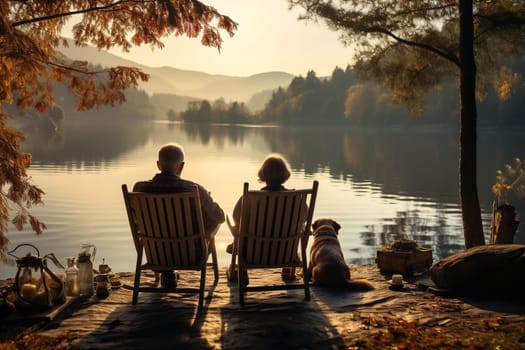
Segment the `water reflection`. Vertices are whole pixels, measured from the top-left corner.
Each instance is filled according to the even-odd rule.
[[[321,167],[329,169],[330,175],[338,179],[351,178],[353,182],[371,181],[380,185],[384,194],[397,194],[401,191],[409,194],[420,195],[426,193],[457,193],[457,144],[455,132],[446,131],[425,132],[380,130],[376,129],[352,130],[326,128],[324,129],[277,129],[266,132],[266,139],[274,149],[286,150],[289,161],[297,167],[303,167],[308,174],[315,174]]]
[[[377,250],[384,245],[389,245],[392,241],[400,239],[407,239],[416,240],[420,246],[425,247],[432,248],[433,252],[434,258],[439,259],[450,255],[464,248],[462,238],[456,235],[450,234],[450,225],[447,221],[446,211],[438,207],[436,213],[435,217],[422,216],[420,210],[414,210],[398,211],[395,217],[391,218],[384,218],[380,224],[374,225],[365,225],[365,230],[359,234],[364,244]]]
[[[125,124],[123,122],[79,120],[64,121],[63,127],[55,131],[51,130],[43,131],[39,129],[22,129],[28,139],[22,146],[23,150],[32,154],[34,159],[39,162],[83,164],[88,163],[95,164],[109,162],[116,159],[124,153],[134,148],[143,146],[153,134],[153,124],[136,122]]]
[[[254,135],[263,135],[265,139],[267,139],[266,132],[277,129],[276,127],[268,126],[238,125],[229,125],[225,124],[219,125],[183,123],[178,126],[180,127],[188,137],[188,139],[195,142],[199,142],[207,146],[211,141],[216,148],[222,149],[227,142],[234,145],[241,145],[248,139]]]
[[[31,129],[25,130],[28,137],[23,149],[32,153],[35,160],[42,168],[49,164],[59,164],[67,169],[104,169],[110,173],[122,165],[117,164],[126,154],[143,151],[150,163],[158,144],[170,141],[184,142],[190,147],[197,145],[210,149],[223,151],[214,156],[223,158],[226,163],[240,159],[239,149],[249,147],[252,152],[280,152],[286,157],[295,173],[303,173],[305,178],[326,177],[328,181],[322,184],[319,191],[330,196],[316,206],[316,215],[340,217],[347,221],[345,227],[356,227],[360,242],[345,241],[343,245],[350,254],[352,262],[370,262],[376,249],[402,236],[415,239],[421,244],[433,248],[435,258],[444,257],[463,248],[462,228],[457,220],[458,212],[458,160],[457,132],[453,130],[385,130],[371,129],[349,130],[333,128],[291,128],[139,122],[102,122],[98,119],[94,121],[84,120],[64,121],[62,127],[55,131]],[[525,148],[523,132],[481,131],[479,137],[479,163],[478,182],[485,229],[488,233],[490,205],[493,197],[490,189],[495,177],[495,172],[515,156],[523,155]],[[385,204],[396,204],[402,201],[416,201],[420,207],[397,211],[393,217],[382,216],[373,205],[367,206],[367,199],[370,203],[377,193]],[[362,214],[348,211],[347,206],[354,197],[363,197]],[[518,213],[525,213],[525,202],[516,203]],[[525,234],[519,231],[515,241],[525,242]],[[342,189],[347,192],[336,195]]]

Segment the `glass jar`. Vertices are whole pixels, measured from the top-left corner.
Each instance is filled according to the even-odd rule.
[[[93,263],[96,253],[96,249],[94,245],[83,244],[79,253],[77,261],[78,271],[79,269],[79,275],[78,279],[79,283],[79,293],[82,295],[92,295],[94,291],[94,276]]]

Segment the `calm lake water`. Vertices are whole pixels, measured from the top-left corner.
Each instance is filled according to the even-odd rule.
[[[268,153],[277,152],[284,155],[294,171],[287,185],[291,188],[309,187],[313,180],[319,180],[320,186],[314,217],[332,217],[341,224],[340,240],[348,263],[373,263],[377,249],[392,240],[405,236],[433,249],[434,261],[463,249],[463,237],[457,187],[458,132],[447,130],[350,130],[314,128],[288,128],[220,125],[202,126],[157,122],[128,122],[117,124],[89,121],[67,121],[60,132],[54,134],[31,130],[24,149],[33,154],[34,162],[29,172],[34,182],[46,191],[45,204],[33,208],[33,213],[46,223],[48,229],[38,238],[32,231],[9,230],[10,249],[21,243],[35,243],[42,255],[53,252],[64,264],[67,257],[77,255],[81,243],[91,243],[97,246],[96,266],[104,260],[115,271],[134,271],[135,256],[120,187],[123,182],[131,186],[137,181],[151,178],[156,171],[156,152],[163,143],[177,142],[185,146],[186,162],[183,177],[202,183],[229,215],[242,190],[242,183],[247,180],[252,188],[260,188],[256,175],[259,165]],[[525,153],[525,131],[481,131],[479,137],[479,176],[478,183],[486,236],[490,225],[490,208],[493,197],[490,189],[495,179],[495,171]],[[227,226],[223,225],[216,237],[220,266],[228,265],[230,257],[224,247],[232,240]],[[0,278],[13,277],[16,268],[1,265]],[[525,235],[518,231],[517,242],[525,242]],[[517,205],[519,212],[525,210],[522,199]]]

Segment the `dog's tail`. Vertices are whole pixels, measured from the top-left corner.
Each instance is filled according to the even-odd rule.
[[[358,291],[366,291],[375,289],[374,285],[369,281],[365,279],[353,279],[349,281],[348,280],[347,285],[349,290]]]

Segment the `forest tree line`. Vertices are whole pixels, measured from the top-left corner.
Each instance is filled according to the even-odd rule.
[[[295,77],[287,87],[280,87],[273,91],[269,100],[261,111],[253,111],[243,102],[227,102],[223,97],[213,101],[195,99],[187,103],[186,110],[179,112],[168,110],[165,117],[169,120],[178,120],[194,123],[266,124],[289,125],[341,125],[379,127],[430,125],[448,126],[455,127],[458,123],[458,102],[457,85],[452,80],[426,95],[425,110],[409,110],[393,103],[390,93],[370,82],[361,82],[351,68],[347,66],[344,70],[336,66],[330,77],[318,77],[314,70],[309,71],[305,77],[301,76]],[[76,111],[71,94],[61,86],[55,86],[55,93],[58,104],[54,107],[63,110],[61,118],[72,119],[87,117],[95,119],[105,119],[109,115],[114,119],[159,119],[158,109],[146,92],[136,88],[125,89],[126,103],[118,106],[104,106],[94,110],[80,112]],[[487,92],[482,101],[478,101],[479,111],[479,126],[512,126],[525,125],[521,112],[525,107],[525,87],[523,83],[508,99],[499,99],[497,91]],[[518,79],[525,75],[524,59],[513,63],[511,68],[520,73]],[[48,124],[48,112],[41,114],[35,113],[39,120]],[[35,118],[24,119],[27,124],[36,122]],[[92,69],[103,69],[100,65]]]
[[[314,71],[309,71],[305,77],[301,76],[295,77],[287,87],[280,87],[274,91],[264,109],[260,111],[252,111],[242,102],[226,102],[222,98],[212,102],[205,100],[189,102],[186,110],[180,113],[179,118],[185,122],[214,123],[265,123],[283,125],[320,125],[342,125],[383,127],[421,125],[458,126],[458,96],[456,83],[452,80],[427,94],[424,110],[410,110],[394,104],[390,94],[376,85],[359,81],[349,65],[344,70],[336,66],[330,77],[319,78]],[[478,102],[479,108],[479,124],[483,126],[508,126],[525,125],[521,112],[525,106],[525,86],[521,83],[521,88],[517,89],[513,95],[504,100],[498,99],[496,91],[488,92],[484,99]],[[513,68],[521,73],[525,73],[525,65],[516,64]]]

